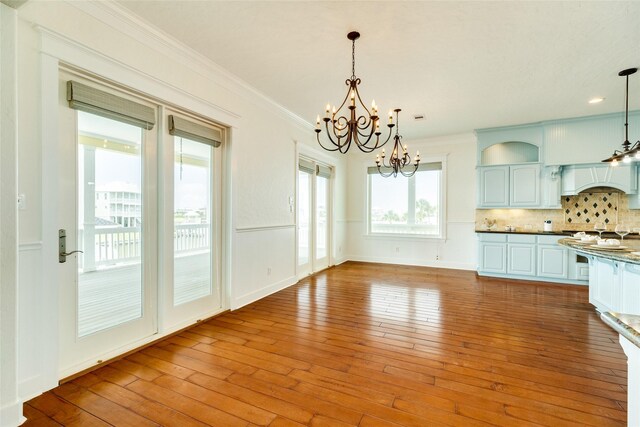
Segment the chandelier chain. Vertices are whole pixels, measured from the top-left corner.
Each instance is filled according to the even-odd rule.
[[[356,39],[352,40],[352,74],[351,78],[354,80],[356,79],[355,70],[355,40]]]

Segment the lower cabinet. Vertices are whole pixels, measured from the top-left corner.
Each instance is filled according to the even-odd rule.
[[[569,250],[556,242],[564,236],[550,235],[516,234],[496,233],[479,233],[479,258],[478,273],[482,274],[502,277],[555,281],[570,283],[586,283],[586,278],[578,278],[574,271],[570,273]]]
[[[640,265],[625,263],[621,270],[621,275],[620,279],[622,283],[621,290],[622,293],[621,298],[621,308],[620,312],[630,314],[640,314]]]
[[[558,278],[562,279],[568,277],[568,250],[563,247],[556,244],[538,244],[538,253],[537,274],[542,277]]]
[[[611,311],[621,313],[640,315],[640,265],[622,262],[591,256],[589,256],[589,301],[601,312]]]
[[[482,271],[493,273],[505,274],[507,271],[507,258],[506,235],[499,234],[497,235],[486,235],[481,241],[479,247],[479,262],[482,267]]]

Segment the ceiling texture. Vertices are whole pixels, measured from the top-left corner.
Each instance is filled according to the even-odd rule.
[[[362,34],[356,45],[356,75],[361,78],[360,93],[367,106],[374,98],[383,115],[392,108],[401,108],[400,129],[406,140],[467,132],[474,129],[624,111],[624,79],[616,74],[622,69],[640,66],[640,2],[559,2],[512,2],[320,1],[148,1],[122,0],[119,4],[171,37],[210,59],[309,123],[311,133],[317,113],[322,116],[326,103],[339,104],[346,94],[345,80],[351,76],[351,42],[345,37],[349,31],[356,30]],[[640,73],[630,77],[630,109],[640,109]],[[590,105],[587,100],[597,96],[606,97],[602,103]],[[421,122],[412,119],[417,113],[426,116]]]

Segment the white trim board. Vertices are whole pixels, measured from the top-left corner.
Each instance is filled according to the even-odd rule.
[[[279,291],[287,288],[297,283],[299,281],[294,275],[278,282],[268,285],[256,290],[238,297],[231,302],[231,310],[235,310],[244,306],[252,303],[268,296]]]
[[[412,258],[411,259],[403,258],[404,262],[400,262],[400,259],[384,257],[356,256],[349,256],[342,262],[351,261],[371,263],[393,264],[395,265],[418,266],[422,267],[439,268],[457,270],[476,271],[476,264],[454,262],[440,261],[429,261]]]

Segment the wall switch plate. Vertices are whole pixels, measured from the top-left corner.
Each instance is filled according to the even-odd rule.
[[[18,198],[17,203],[19,211],[20,210],[26,210],[27,205],[26,204],[26,196],[24,193],[20,193],[19,195],[18,193]]]

